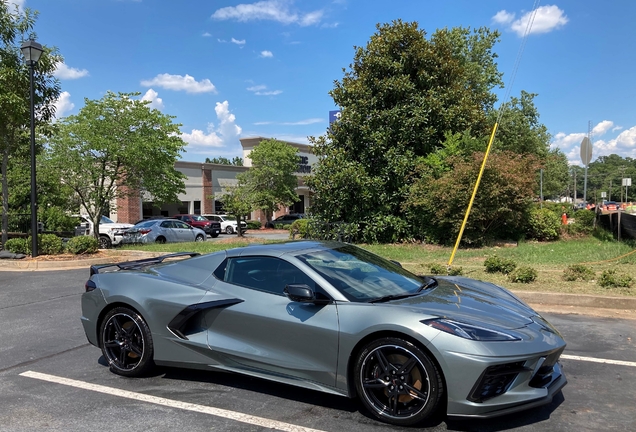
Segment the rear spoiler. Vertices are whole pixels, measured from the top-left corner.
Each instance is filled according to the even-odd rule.
[[[100,273],[100,271],[106,268],[116,267],[120,270],[136,270],[146,266],[163,263],[162,262],[167,259],[187,256],[190,257],[199,256],[201,253],[189,252],[180,252],[151,258],[110,264],[94,265],[90,267],[90,276]]]

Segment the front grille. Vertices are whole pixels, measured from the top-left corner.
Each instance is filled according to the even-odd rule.
[[[558,360],[562,351],[562,349],[547,356],[530,381],[529,384],[530,387],[539,388],[544,387],[551,382],[554,369],[554,366]]]
[[[524,366],[524,361],[518,362],[505,364],[488,367],[482,374],[473,387],[468,398],[468,401],[480,403],[500,395],[506,392],[519,373],[531,370]]]

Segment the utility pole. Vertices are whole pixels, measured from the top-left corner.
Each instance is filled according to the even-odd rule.
[[[576,195],[577,197],[576,188],[576,167],[573,168],[574,176],[574,185],[573,190],[574,188],[573,199],[573,205],[576,206]]]

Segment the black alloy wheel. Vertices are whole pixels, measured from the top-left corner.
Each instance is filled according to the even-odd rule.
[[[100,330],[100,344],[102,352],[110,367],[111,371],[117,374],[130,377],[141,376],[150,370],[154,365],[153,359],[154,349],[150,330],[141,316],[131,309],[124,307],[118,307],[108,312],[103,321]]]
[[[378,419],[394,425],[405,426],[417,424],[428,418],[436,412],[443,393],[443,382],[436,366],[423,351],[411,343],[402,339],[390,337],[376,340],[368,344],[359,355],[355,368],[355,383],[358,394],[364,406]]]
[[[234,230],[232,226],[227,226],[225,230],[226,234],[233,234],[234,232]]]
[[[110,249],[112,246],[112,242],[110,238],[108,236],[104,235],[100,235],[99,240],[99,248],[104,249]]]

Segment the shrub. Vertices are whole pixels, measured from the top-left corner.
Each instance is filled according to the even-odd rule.
[[[4,245],[4,249],[12,253],[30,254],[30,248],[27,244],[27,238],[14,238],[12,239],[8,239]]]
[[[529,283],[535,281],[538,275],[536,269],[529,267],[519,267],[514,270],[508,274],[508,278],[511,282],[516,283]]]
[[[570,235],[576,236],[577,235],[588,235],[592,234],[594,227],[594,222],[596,217],[596,213],[592,211],[588,210],[580,210],[574,213],[574,222],[564,227],[566,232]]]
[[[245,223],[247,223],[247,228],[251,230],[258,229],[260,229],[262,225],[260,221],[256,220],[249,220]]]
[[[274,224],[274,229],[281,230],[282,230],[286,229],[285,224],[277,223],[279,224]]]
[[[529,215],[527,233],[528,237],[541,241],[548,241],[557,240],[560,234],[561,222],[560,218],[552,211],[546,208],[542,209],[533,209]]]
[[[598,284],[603,287],[608,288],[623,287],[627,288],[631,287],[634,281],[634,278],[626,274],[621,274],[617,273],[615,269],[610,269],[602,272],[602,273],[598,280]]]
[[[583,281],[587,281],[592,280],[595,276],[594,271],[584,265],[576,264],[568,267],[564,270],[563,279],[566,281],[576,281],[578,280]]]
[[[38,250],[41,255],[54,255],[59,254],[63,252],[63,243],[62,239],[54,234],[43,234],[38,236]]]
[[[451,276],[459,276],[463,274],[463,268],[461,267],[452,267],[448,269],[448,275]]]
[[[47,207],[40,212],[39,217],[43,223],[45,231],[73,231],[78,222],[78,217],[69,216],[66,211],[58,207]]]
[[[430,265],[430,274],[435,275],[443,275],[447,274],[447,270],[445,266],[438,264],[435,263]]]
[[[312,238],[311,233],[309,219],[298,219],[291,224],[289,228],[290,234],[290,238],[295,238],[296,234],[300,238],[305,239]]]
[[[494,255],[489,257],[485,260],[484,265],[486,268],[486,272],[490,273],[494,273],[499,272],[504,274],[508,274],[515,270],[517,264],[512,260],[507,259],[496,256],[498,255]]]
[[[90,254],[98,252],[99,243],[97,239],[92,236],[77,236],[72,238],[67,242],[66,247],[67,251],[73,254]]]

